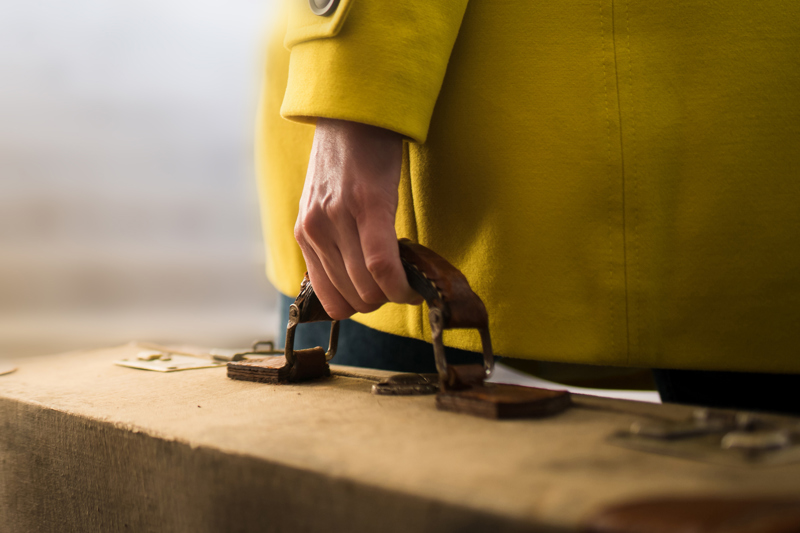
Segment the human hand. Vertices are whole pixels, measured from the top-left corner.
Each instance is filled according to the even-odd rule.
[[[344,319],[357,312],[365,313],[374,311],[387,301],[402,303],[421,303],[421,298],[409,285],[400,260],[396,233],[394,227],[402,159],[402,137],[395,132],[354,122],[319,118],[317,124],[298,216],[294,232],[305,259],[313,287],[327,313],[334,319]]]

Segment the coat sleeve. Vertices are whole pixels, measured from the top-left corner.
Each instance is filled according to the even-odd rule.
[[[285,0],[290,2],[288,28],[284,44],[290,51],[289,77],[281,111],[283,117],[295,121],[313,123],[317,117],[333,118],[358,122],[393,130],[419,143],[425,142],[435,103],[442,84],[449,58],[466,8],[467,0],[340,0],[333,14],[326,16],[314,15],[307,0]]]

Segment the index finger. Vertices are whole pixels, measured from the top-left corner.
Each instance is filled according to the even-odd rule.
[[[393,220],[389,217],[372,216],[365,219],[363,223],[359,223],[358,230],[366,266],[372,277],[389,300],[396,303],[403,303],[416,304],[421,302],[421,297],[409,284],[400,259],[398,242]]]

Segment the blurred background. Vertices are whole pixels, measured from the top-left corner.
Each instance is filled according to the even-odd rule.
[[[262,47],[274,2],[267,0],[76,0],[4,0],[0,16],[0,356],[42,353],[121,343],[133,339],[227,347],[247,346],[255,338],[270,338],[276,333],[276,293],[266,281],[252,161],[252,136],[261,72]]]

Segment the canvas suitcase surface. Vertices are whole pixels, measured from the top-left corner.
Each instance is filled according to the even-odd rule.
[[[11,361],[19,370],[0,379],[0,532],[73,531],[579,531],[594,523],[595,531],[642,531],[618,529],[655,514],[670,501],[713,501],[701,507],[714,515],[715,501],[756,502],[734,508],[747,511],[745,519],[726,509],[716,514],[738,526],[764,511],[775,524],[791,524],[800,494],[800,463],[790,461],[774,466],[705,462],[622,447],[609,440],[615,433],[629,430],[635,422],[684,425],[695,416],[693,408],[574,396],[571,408],[546,418],[499,421],[436,409],[434,396],[384,396],[370,393],[373,385],[389,373],[331,366],[332,377],[294,384],[268,384],[227,379],[225,367],[162,373],[114,366],[115,359],[135,358],[141,348],[130,345],[111,349]],[[679,518],[682,513],[666,506],[668,516]],[[696,531],[746,531],[727,528]],[[654,507],[630,507],[638,501]]]

